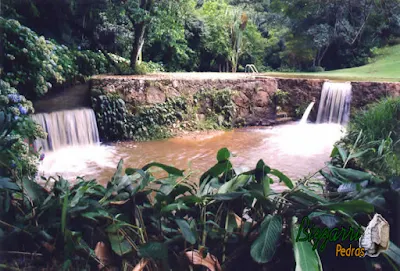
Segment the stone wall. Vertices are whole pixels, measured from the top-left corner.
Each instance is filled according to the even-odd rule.
[[[36,113],[46,113],[56,111],[66,110],[73,109],[80,107],[90,107],[90,97],[89,84],[79,84],[73,86],[67,87],[48,93],[43,97],[39,99],[32,101]]]
[[[165,129],[170,127],[182,129],[186,129],[191,126],[196,130],[196,125],[187,122],[202,121],[213,115],[207,112],[211,112],[217,117],[212,120],[223,127],[235,127],[243,125],[270,125],[276,123],[276,106],[281,107],[289,117],[300,118],[308,104],[315,98],[316,103],[309,118],[315,121],[322,87],[326,80],[312,79],[294,79],[246,76],[242,74],[236,78],[232,76],[224,78],[224,74],[216,75],[211,79],[206,76],[202,78],[192,78],[192,74],[187,73],[176,78],[154,77],[150,76],[138,77],[107,76],[94,77],[90,84],[92,105],[97,114],[100,134],[109,140],[124,139],[138,139],[135,135],[139,129],[142,133],[139,138],[149,139],[154,138],[153,134],[162,133],[166,134]],[[400,92],[400,83],[352,82],[353,90],[352,109],[359,109],[385,96],[398,96]],[[228,102],[224,101],[217,107],[216,103],[225,95],[229,95],[232,103],[232,116],[227,116],[219,108],[230,108]],[[218,92],[220,97],[209,96],[198,102],[198,94],[208,92]],[[286,103],[279,100],[278,89],[286,95]],[[229,93],[219,93],[222,90],[229,90]],[[115,135],[111,138],[105,134]],[[167,130],[173,133],[173,128]],[[146,119],[145,114],[150,116]]]
[[[127,139],[151,139],[162,133],[166,134],[165,127],[185,128],[198,121],[213,122],[219,126],[226,127],[235,127],[243,125],[270,125],[275,122],[276,108],[274,101],[274,94],[277,89],[277,81],[272,78],[254,79],[250,78],[217,80],[207,79],[197,80],[175,79],[135,79],[123,77],[110,77],[106,78],[92,78],[91,83],[91,89],[92,105],[95,111],[99,126],[100,135],[106,140]],[[151,115],[152,122],[145,116],[145,112]],[[234,112],[228,116],[227,111]],[[138,127],[135,123],[141,123]]]
[[[289,115],[298,117],[296,113],[296,108],[298,112],[302,113],[307,105],[315,98],[316,102],[310,116],[311,120],[315,121],[322,87],[324,82],[329,80],[313,79],[299,79],[277,78],[278,89],[287,92],[289,99],[288,104],[283,106],[284,110],[288,112]],[[352,112],[387,96],[400,96],[400,83],[378,82],[352,82],[352,100],[351,104]]]

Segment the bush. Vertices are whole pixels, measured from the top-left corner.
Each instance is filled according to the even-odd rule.
[[[369,106],[365,109],[358,112],[354,116],[350,121],[347,135],[341,142],[350,148],[354,148],[355,151],[370,150],[370,151],[358,159],[361,166],[370,170],[382,176],[392,176],[400,173],[400,167],[399,160],[400,148],[399,144],[400,136],[400,98],[386,98],[376,103]]]
[[[315,67],[311,67],[309,71],[312,72],[324,72],[325,70],[325,68],[320,66],[313,66]]]
[[[143,62],[140,64],[136,66],[134,73],[137,74],[155,73],[160,72],[164,72],[165,70],[162,63],[157,63],[150,61],[148,62]]]
[[[100,52],[70,50],[65,45],[60,45],[53,41],[47,40],[42,36],[38,36],[35,32],[28,28],[21,25],[18,21],[5,19],[0,16],[1,40],[0,45],[4,51],[4,61],[3,66],[4,80],[8,82],[20,92],[29,98],[43,95],[56,84],[62,84],[66,82],[73,82],[95,74],[107,73],[114,70],[104,55]]]
[[[32,176],[37,172],[37,164],[39,160],[39,152],[33,149],[32,141],[38,138],[43,138],[46,136],[41,127],[34,122],[27,114],[33,113],[32,103],[23,96],[18,93],[16,89],[11,87],[7,82],[0,80],[0,176],[9,176],[13,174]]]
[[[57,266],[67,266],[72,270],[93,270],[97,266],[110,265],[106,268],[120,270],[127,269],[132,270],[140,264],[159,270],[187,270],[204,258],[200,265],[215,265],[217,270],[263,270],[274,268],[278,270],[291,270],[298,266],[306,266],[312,261],[317,270],[322,270],[322,262],[326,268],[342,263],[340,258],[334,257],[331,262],[325,260],[335,254],[329,249],[334,249],[336,242],[330,243],[324,237],[327,229],[350,226],[357,231],[370,213],[374,213],[374,205],[365,201],[365,195],[358,200],[338,198],[327,199],[323,196],[319,180],[300,180],[296,185],[280,171],[272,169],[260,159],[253,170],[238,174],[230,161],[232,154],[224,148],[218,151],[215,164],[200,177],[199,186],[189,179],[192,173],[159,163],[151,163],[139,169],[131,168],[123,169],[123,161],[121,160],[114,175],[105,187],[93,180],[89,181],[79,178],[74,186],[60,176],[46,190],[38,184],[26,178],[20,183],[9,181],[0,183],[8,187],[0,192],[0,203],[4,202],[8,205],[7,209],[0,208],[1,231],[0,242],[10,251],[36,252],[21,261],[20,255],[14,253],[0,261],[4,267],[19,267],[33,265],[35,270],[39,270],[50,262]],[[303,217],[309,217],[315,230],[320,230],[324,235],[310,234],[309,240],[300,244],[296,237],[300,230],[299,223]],[[288,187],[284,193],[277,193],[271,190],[272,176]],[[399,248],[391,242],[392,254],[386,253],[396,264],[400,261],[393,252]],[[354,261],[353,269],[365,267],[368,262]],[[158,178],[150,172],[155,166],[163,171]],[[328,251],[320,250],[325,242]],[[358,244],[358,238],[352,244]],[[307,229],[302,225],[305,234]]]
[[[3,30],[1,34],[1,45],[4,51],[4,68],[5,80],[24,94],[31,94],[32,90],[36,95],[42,95],[48,91],[54,83],[63,83],[67,79],[77,75],[77,68],[70,52],[66,46],[57,45],[41,36],[40,37],[34,32],[28,28],[23,26],[17,20],[8,20],[0,17],[0,28]]]

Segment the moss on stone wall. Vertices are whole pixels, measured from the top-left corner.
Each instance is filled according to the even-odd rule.
[[[150,105],[145,105],[135,106],[131,104],[127,104],[117,93],[107,92],[97,89],[92,89],[92,106],[95,112],[100,136],[103,141],[132,140],[139,141],[159,139],[171,137],[176,133],[183,130],[225,129],[233,127],[234,119],[236,112],[236,106],[233,101],[234,91],[228,89],[218,90],[206,90],[199,92],[191,98],[180,96],[172,98],[167,98],[166,102]]]
[[[229,89],[224,89],[220,90],[208,90],[199,92],[194,95],[194,99],[195,103],[198,107],[198,114],[204,114],[205,120],[212,123],[216,123],[218,127],[233,128],[234,124],[234,120],[237,112],[235,103],[233,101],[233,97],[237,93]]]

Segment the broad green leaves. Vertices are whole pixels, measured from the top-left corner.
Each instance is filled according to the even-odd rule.
[[[189,223],[182,219],[176,219],[175,221],[179,227],[186,241],[190,243],[190,244],[194,244],[196,243],[196,239],[195,235],[190,227]]]
[[[231,155],[228,149],[227,148],[223,148],[219,150],[217,154],[217,160],[218,162],[222,162],[228,160],[229,160],[229,159]]]
[[[291,237],[293,245],[293,248],[296,265],[295,271],[322,271],[322,265],[317,250],[313,250],[311,243],[306,241],[302,242],[297,242],[296,239],[298,235],[299,227],[296,223],[297,218],[294,217],[292,221],[291,230]],[[301,238],[305,239],[304,238],[304,233],[301,233]]]
[[[331,210],[342,211],[350,214],[361,213],[373,213],[374,211],[374,207],[373,205],[362,200],[354,200],[350,201],[337,203],[323,204],[322,203],[321,207]]]
[[[282,218],[276,215],[274,216],[269,216],[265,217],[264,221],[262,222],[260,232],[258,237],[252,244],[250,252],[252,257],[256,262],[261,263],[266,263],[271,260],[275,253],[276,247],[282,231]]]
[[[397,246],[392,242],[390,242],[388,250],[387,250],[381,253],[388,255],[387,256],[396,264],[394,265],[400,266],[400,248]]]
[[[179,176],[183,176],[183,170],[180,170],[174,167],[169,166],[159,163],[154,162],[149,164],[148,164],[143,167],[143,171],[145,171],[152,167],[158,167],[162,169],[168,173],[172,175]]]

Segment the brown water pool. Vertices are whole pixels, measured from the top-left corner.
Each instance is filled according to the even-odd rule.
[[[141,167],[150,162],[160,162],[193,172],[194,176],[198,176],[216,163],[216,154],[219,149],[226,147],[235,155],[231,160],[235,168],[242,171],[254,168],[259,159],[263,159],[266,164],[283,172],[295,180],[314,173],[324,166],[330,155],[333,145],[341,136],[343,132],[341,126],[330,124],[310,124],[300,125],[296,123],[292,123],[275,127],[261,128],[249,128],[237,129],[226,132],[212,133],[212,135],[195,135],[158,141],[142,142],[121,142],[108,145],[68,147],[58,151],[46,154],[46,157],[40,167],[40,174],[45,176],[54,175],[61,175],[73,181],[76,176],[85,176],[89,178],[96,178],[100,183],[105,183],[111,178],[120,159],[124,159],[124,167]]]

